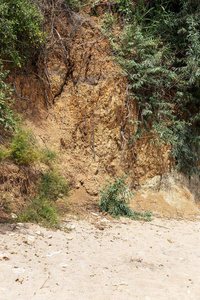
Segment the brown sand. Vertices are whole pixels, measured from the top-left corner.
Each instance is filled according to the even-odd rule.
[[[25,299],[29,300],[33,299],[44,300],[58,299],[103,300],[109,299],[116,300],[142,299],[146,300],[155,299],[175,299],[191,299],[196,300],[200,299],[200,222],[198,218],[194,222],[173,219],[169,220],[157,218],[148,223],[138,222],[122,218],[118,220],[109,219],[105,216],[90,213],[92,218],[88,220],[81,220],[77,221],[69,217],[62,223],[72,230],[68,233],[61,231],[52,231],[33,224],[5,225],[0,226],[0,300]]]

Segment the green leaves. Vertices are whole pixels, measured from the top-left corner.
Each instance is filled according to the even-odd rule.
[[[9,85],[5,83],[5,79],[7,76],[8,72],[4,71],[0,61],[0,106],[0,125],[3,126],[4,129],[13,131],[15,127],[16,123],[11,107],[13,102],[11,99],[12,93],[12,89]]]
[[[29,222],[34,222],[41,223],[46,226],[49,226],[59,228],[59,210],[57,206],[56,207],[56,202],[61,195],[63,197],[68,195],[69,190],[69,186],[66,181],[66,179],[62,177],[55,171],[50,171],[45,173],[41,174],[40,182],[38,182],[38,194],[36,198],[32,199],[29,204],[18,216],[18,221]]]
[[[200,150],[199,146],[200,144],[200,140],[199,133],[197,129],[185,123],[181,127],[181,131],[179,128],[175,127],[173,129],[172,150],[172,154],[173,156],[176,160],[176,167],[181,170],[184,170],[185,172],[189,177],[198,171],[197,168],[199,163],[200,155]]]
[[[35,144],[36,142],[31,132],[22,130],[18,130],[18,132],[16,132],[12,138],[12,142],[11,142],[9,151],[10,153],[10,157],[19,165],[28,165],[37,160],[39,156],[39,152],[36,149]]]
[[[10,130],[14,130],[16,123],[11,107],[12,107],[12,88],[5,82],[8,72],[4,71],[1,59],[5,58],[13,61],[16,66],[21,67],[26,60],[44,41],[44,36],[41,27],[43,21],[43,17],[39,8],[39,2],[34,0],[29,1],[27,0],[0,0],[0,51],[0,64],[1,68],[0,73],[0,125],[2,125],[4,129]]]
[[[114,217],[124,216],[127,217],[137,220],[142,220],[147,221],[151,220],[151,213],[149,212],[144,213],[136,212],[132,211],[128,205],[130,198],[134,195],[130,191],[127,184],[126,185],[127,174],[126,176],[116,177],[112,180],[110,180],[108,184],[103,187],[99,193],[101,197],[101,199],[98,204],[102,212],[107,212],[113,216]]]
[[[190,176],[195,172],[199,172],[200,124],[200,114],[199,110],[200,104],[200,5],[199,1],[191,0],[178,0],[174,1],[170,0],[162,0],[151,1],[139,0],[133,7],[130,0],[119,0],[120,14],[126,15],[123,31],[120,35],[120,39],[110,35],[112,46],[113,44],[114,61],[121,66],[129,82],[129,90],[132,97],[133,101],[137,101],[139,113],[137,123],[137,131],[133,136],[140,137],[142,133],[149,131],[156,141],[170,143],[172,147],[171,155],[175,160],[178,169],[183,171]],[[127,11],[129,11],[129,17],[127,17]]]
[[[44,41],[44,36],[41,27],[43,21],[43,17],[38,5],[36,5],[37,1],[17,0],[0,0],[0,37],[1,49],[0,58],[7,57],[12,60],[20,67],[27,57],[31,54],[31,50],[40,46]]]
[[[48,200],[54,201],[59,198],[59,195],[67,195],[69,191],[69,186],[66,182],[65,178],[61,177],[56,171],[48,172],[41,175],[41,182],[39,188],[40,198],[47,199],[48,197]]]

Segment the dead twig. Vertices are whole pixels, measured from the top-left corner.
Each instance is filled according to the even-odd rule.
[[[161,225],[150,223],[148,223],[148,224],[162,228],[169,229],[171,228],[169,228]]]
[[[69,60],[69,54],[66,49],[64,45],[61,37],[57,29],[55,27],[54,29],[56,32],[58,36],[64,51],[66,54],[67,60]]]
[[[47,281],[50,277],[48,275],[48,277],[44,282],[40,288],[41,289],[42,289]]]

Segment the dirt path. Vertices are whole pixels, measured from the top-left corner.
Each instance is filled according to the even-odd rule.
[[[116,300],[142,299],[146,300],[155,299],[182,299],[191,299],[196,300],[200,299],[200,224],[199,220],[192,222],[171,220],[155,219],[149,223],[136,222],[127,219],[113,220],[93,214],[93,219],[79,221],[67,219],[63,223],[72,230],[68,233],[61,231],[51,231],[33,224],[1,225],[0,230],[0,300],[25,299],[29,300],[33,299],[44,300],[58,299],[103,300],[109,299]]]

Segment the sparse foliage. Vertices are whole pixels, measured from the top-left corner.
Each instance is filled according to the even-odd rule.
[[[28,165],[33,162],[34,162],[38,159],[39,155],[39,151],[37,151],[35,145],[36,145],[36,141],[30,131],[25,131],[20,129],[13,135],[11,143],[9,147],[10,158],[14,160],[18,165]]]
[[[56,171],[51,171],[53,172],[49,172],[42,174],[41,175],[41,181],[39,189],[40,197],[46,199],[50,199],[48,200],[54,201],[60,197],[60,196],[67,195],[69,191],[69,186],[66,182],[65,178],[64,178],[57,173]]]
[[[58,213],[57,212],[54,203],[52,203],[47,200],[41,199],[40,197],[34,198],[36,199],[31,200],[31,202],[24,211],[21,212],[18,216],[18,221],[25,222],[31,222],[42,223],[47,226],[56,227],[60,226],[59,225]]]
[[[140,136],[146,132],[150,132],[154,141],[165,142],[170,143],[172,148],[171,155],[175,159],[177,168],[190,176],[194,173],[199,172],[200,144],[200,115],[199,110],[200,100],[200,89],[199,89],[200,77],[200,2],[193,0],[182,1],[184,0],[149,1],[141,0],[134,3],[129,0],[118,0],[118,14],[123,17],[123,29],[118,37],[110,27],[108,32],[113,48],[113,57],[116,63],[121,66],[129,82],[128,91],[133,100],[137,102],[138,108],[138,119],[130,122],[137,122],[137,132],[134,133],[135,138],[140,138]]]
[[[61,176],[55,171],[50,171],[45,173],[41,175],[40,181],[38,185],[38,196],[31,200],[29,205],[18,215],[18,220],[25,222],[34,222],[41,223],[46,226],[59,227],[59,215],[58,210],[55,204],[59,197],[63,197],[68,195],[69,190],[69,186],[66,181],[66,179]]]
[[[14,118],[13,112],[11,107],[12,103],[12,91],[11,87],[7,84],[5,83],[5,79],[7,76],[8,72],[7,72],[3,70],[3,66],[0,60],[0,124],[4,129],[13,131],[15,127],[16,123],[15,116]]]
[[[45,146],[45,147],[46,148],[42,149],[41,158],[43,162],[44,160],[44,163],[49,164],[50,164],[56,159],[57,155],[58,154],[54,151],[50,149]]]
[[[131,218],[131,219],[149,221],[151,218],[151,213],[149,212],[143,213],[132,211],[130,207],[128,206],[130,199],[133,195],[130,191],[127,184],[126,185],[126,180],[127,176],[123,176],[121,177],[116,177],[103,187],[99,193],[101,197],[100,201],[99,202],[99,206],[102,212],[107,212],[113,216],[119,218],[117,217],[123,216]]]
[[[38,48],[42,44],[44,40],[44,36],[41,27],[43,21],[43,17],[38,5],[40,1],[34,0],[29,1],[25,0],[0,0],[0,36],[1,50],[0,57],[6,57],[12,60],[20,67],[33,50]]]

